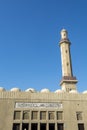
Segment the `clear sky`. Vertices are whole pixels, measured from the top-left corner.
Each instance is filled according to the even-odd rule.
[[[62,77],[61,68],[60,47],[59,49],[60,33],[61,29],[63,28],[67,29],[71,43],[72,43],[71,47],[71,51],[73,68],[73,74],[77,77],[78,81],[77,88],[79,92],[81,92],[87,89],[87,1],[85,0],[0,0],[0,86],[6,88],[4,89],[9,90],[14,87],[18,87],[22,90],[26,90],[28,88],[33,88],[39,91],[44,88],[47,88],[54,92],[57,89],[61,89],[59,84]]]

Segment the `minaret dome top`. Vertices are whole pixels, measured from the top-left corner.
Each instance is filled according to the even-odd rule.
[[[68,34],[67,30],[63,29],[61,31],[61,39],[68,39]]]

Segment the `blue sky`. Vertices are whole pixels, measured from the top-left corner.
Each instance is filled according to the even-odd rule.
[[[78,81],[77,88],[79,92],[81,92],[87,89],[87,33],[87,1],[85,0],[48,0],[1,0],[0,3],[0,86],[4,87],[7,91],[14,87],[18,87],[22,90],[25,90],[30,87],[35,89],[39,91],[43,88],[47,88],[53,91],[60,88],[59,84],[62,77],[61,67],[60,48],[59,49],[60,33],[61,29],[64,28],[68,30],[69,38],[72,44],[71,46],[71,50],[73,69],[73,74],[77,77]]]

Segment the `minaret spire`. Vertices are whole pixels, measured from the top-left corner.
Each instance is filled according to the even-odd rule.
[[[68,32],[64,29],[62,29],[61,32],[61,39],[59,44],[60,44],[61,55],[62,69],[62,79],[60,83],[61,86],[63,90],[68,92],[72,90],[75,90],[76,88],[76,84],[77,82],[76,77],[73,77],[72,66],[71,57],[70,50],[70,46],[71,44],[68,38]]]

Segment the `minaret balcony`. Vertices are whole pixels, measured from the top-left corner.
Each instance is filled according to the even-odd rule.
[[[64,83],[77,83],[79,81],[75,78],[77,77],[69,76],[63,76],[61,81],[60,84],[61,85]]]

